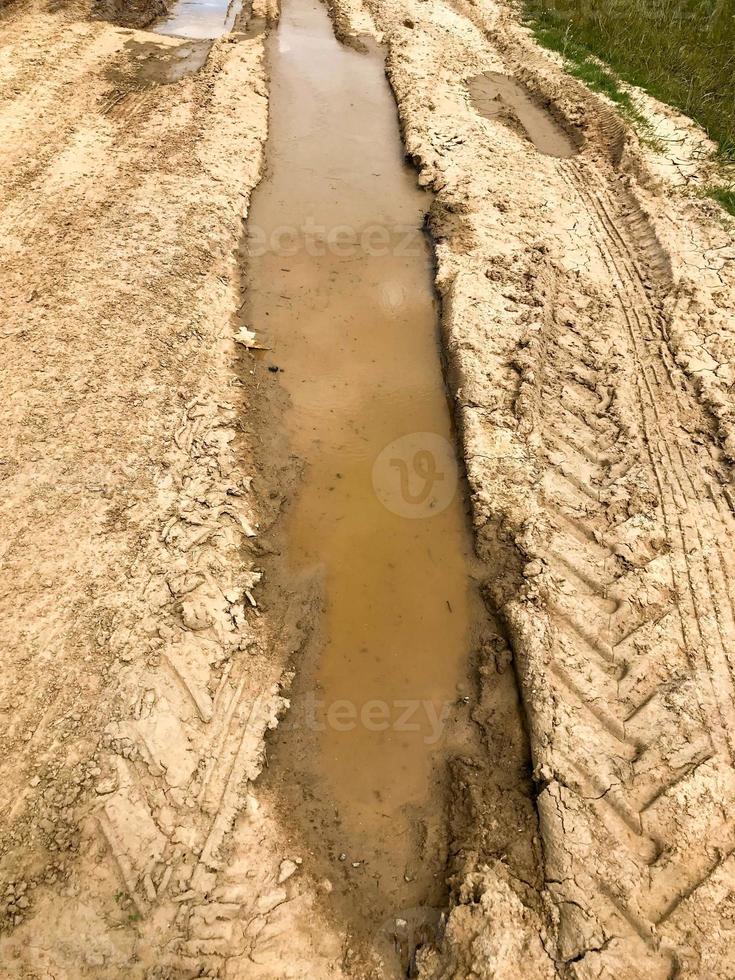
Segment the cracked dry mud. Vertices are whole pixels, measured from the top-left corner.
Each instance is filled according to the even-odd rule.
[[[245,5],[230,34],[201,43],[113,25],[101,13],[139,27],[161,11],[155,6],[117,10],[17,0],[0,11],[0,84],[3,413],[2,530],[3,715],[0,975],[27,978],[387,978],[406,970],[424,978],[723,978],[735,976],[733,461],[735,457],[733,222],[687,187],[707,178],[702,136],[690,122],[640,95],[640,107],[676,150],[653,149],[530,39],[511,8],[491,0],[330,0],[338,38],[360,50],[366,37],[381,40],[407,155],[434,197],[429,217],[446,378],[466,474],[489,632],[468,657],[470,712],[436,775],[437,850],[417,857],[442,869],[426,929],[426,897],[376,928],[358,925],[366,897],[329,884],[316,838],[338,843],[326,821],[311,831],[285,813],[289,758],[279,751],[264,783],[265,742],[287,714],[318,608],[308,590],[273,571],[274,554],[284,548],[284,515],[304,479],[280,424],[289,397],[271,367],[278,352],[253,352],[242,344],[247,285],[240,246],[251,193],[265,169],[269,85],[264,43],[279,19],[275,4]],[[514,101],[527,99],[577,152],[541,153]],[[469,86],[480,77],[513,82],[488,117],[478,112]]]

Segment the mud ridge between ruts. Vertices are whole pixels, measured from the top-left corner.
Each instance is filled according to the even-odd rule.
[[[509,628],[531,733],[545,861],[548,962],[530,957],[529,975],[728,976],[733,857],[733,637],[731,450],[727,307],[733,296],[731,237],[713,209],[652,177],[647,152],[607,105],[560,71],[553,59],[535,47],[504,6],[457,1],[447,5],[403,2],[367,4],[389,47],[387,71],[396,96],[407,149],[438,196],[432,220],[447,350],[454,378],[480,553],[489,566],[491,599]],[[474,72],[492,70],[514,75],[583,137],[581,154],[567,162],[540,158],[515,127],[488,123],[472,114],[464,83]],[[477,911],[477,887],[471,897],[459,891],[442,959],[426,962],[426,975],[449,975],[457,967],[474,976],[466,945],[480,932],[491,947],[496,930],[488,910]]]

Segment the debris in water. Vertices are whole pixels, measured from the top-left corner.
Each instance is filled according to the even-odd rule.
[[[249,349],[262,350],[269,350],[270,348],[266,347],[259,342],[254,331],[249,330],[247,327],[243,326],[235,336],[235,342],[240,344]]]

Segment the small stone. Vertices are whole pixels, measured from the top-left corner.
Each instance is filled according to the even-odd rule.
[[[294,861],[287,859],[281,862],[277,883],[282,884],[292,876],[297,870],[298,866]]]
[[[543,562],[538,559],[534,559],[525,565],[523,573],[526,578],[534,577],[542,573],[544,568]]]

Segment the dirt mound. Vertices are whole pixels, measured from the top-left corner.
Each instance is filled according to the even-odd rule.
[[[91,11],[93,17],[103,19],[123,27],[137,29],[145,28],[149,25],[158,17],[166,13],[168,6],[165,0],[93,0]]]

